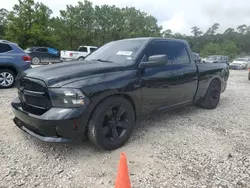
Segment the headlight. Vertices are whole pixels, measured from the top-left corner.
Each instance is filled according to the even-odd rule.
[[[83,94],[81,90],[77,89],[65,88],[52,88],[48,91],[50,92],[50,96],[52,101],[52,105],[55,107],[62,107],[71,108],[80,107],[88,104],[89,101],[87,97]]]

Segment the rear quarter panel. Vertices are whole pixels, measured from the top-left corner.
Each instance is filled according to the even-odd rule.
[[[0,67],[4,68],[11,67],[15,68],[17,72],[23,71],[29,68],[30,68],[30,63],[25,62],[21,57],[27,55],[20,47],[13,45],[10,46],[14,49],[13,50],[9,52],[3,53],[0,54]]]
[[[229,69],[227,64],[225,63],[218,63],[214,64],[206,63],[197,64],[197,65],[199,73],[199,79],[198,77],[199,82],[197,91],[195,99],[196,101],[204,97],[210,84],[213,79],[217,79],[220,81],[221,85],[221,90],[223,93],[226,88],[228,78],[229,74]]]

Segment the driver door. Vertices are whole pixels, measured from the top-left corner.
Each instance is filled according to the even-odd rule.
[[[168,64],[163,66],[151,68],[147,68],[143,70],[141,77],[142,97],[142,101],[143,105],[142,110],[143,113],[149,113],[150,111],[174,105],[178,101],[176,96],[179,96],[176,94],[177,82],[178,76],[176,68],[172,63],[171,65],[171,59],[168,58]],[[151,42],[146,48],[144,56],[142,60],[146,62],[148,61],[149,56],[156,55],[168,55],[168,45],[169,47],[168,41],[163,41],[157,40]]]
[[[154,55],[167,55],[168,61],[166,65],[158,67],[144,69],[141,78],[142,93],[143,109],[142,107],[143,112],[147,113],[155,109],[159,110],[166,109],[185,104],[192,103],[197,87],[197,81],[198,77],[197,68],[194,62],[191,61],[186,47],[183,43],[174,41],[164,40],[155,40],[150,43],[146,49],[143,61],[148,61],[148,57]]]

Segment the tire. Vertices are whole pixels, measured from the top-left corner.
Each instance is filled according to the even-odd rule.
[[[41,62],[40,58],[36,57],[33,57],[31,61],[32,64],[35,65],[39,65]]]
[[[132,105],[129,101],[122,97],[109,97],[98,105],[96,109],[95,109],[91,118],[88,125],[88,137],[92,144],[101,149],[108,150],[113,150],[118,148],[125,144],[130,137],[135,123],[135,115],[134,110]],[[116,120],[115,121],[116,117],[120,117],[120,120]]]
[[[84,57],[80,57],[76,60],[79,61],[83,61],[84,59]]]
[[[15,82],[16,74],[12,71],[8,69],[1,69],[0,72],[0,88],[10,88],[14,86]]]
[[[215,79],[213,80],[212,80],[208,88],[205,96],[200,103],[197,104],[197,106],[207,109],[215,109],[217,106],[220,100],[221,89],[221,85],[219,81]]]

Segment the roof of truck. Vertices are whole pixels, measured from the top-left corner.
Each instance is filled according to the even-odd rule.
[[[181,42],[187,44],[188,44],[187,41],[180,39],[171,38],[157,37],[140,37],[136,38],[132,38],[120,39],[123,40],[150,40],[148,41],[153,40],[163,40],[176,41]]]
[[[97,46],[89,46],[86,45],[82,46],[78,46],[81,47],[88,47],[93,48],[97,48]]]

